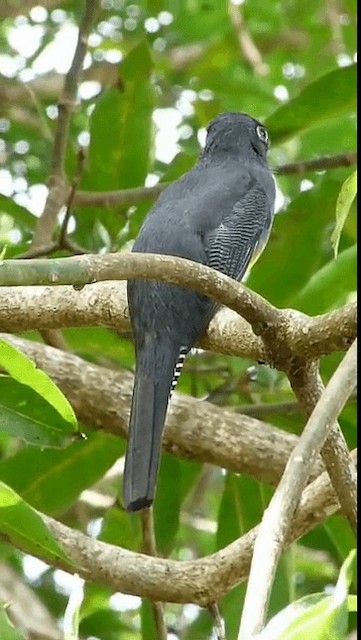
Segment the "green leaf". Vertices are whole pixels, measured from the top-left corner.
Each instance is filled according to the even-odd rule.
[[[173,547],[175,537],[178,532],[180,511],[183,500],[189,490],[191,485],[199,475],[202,468],[200,464],[180,460],[169,454],[163,452],[161,462],[159,476],[157,484],[157,492],[154,504],[154,522],[157,550],[163,555],[169,555]]]
[[[92,612],[81,620],[79,631],[81,638],[95,637],[101,640],[139,640],[139,634],[131,629],[129,625],[122,620],[118,611],[115,611],[110,608],[103,607]]]
[[[53,407],[29,387],[8,376],[0,376],[0,432],[9,434],[10,436],[19,438],[26,443],[42,447],[63,447],[71,443],[74,439],[74,430],[70,423],[65,421]]]
[[[142,183],[148,163],[148,147],[150,139],[151,113],[153,105],[153,92],[150,83],[151,60],[147,44],[143,42],[130,52],[120,67],[121,80],[117,88],[108,88],[97,101],[90,123],[91,141],[89,151],[89,169],[84,181],[87,183],[95,181],[92,188],[108,188],[138,186]],[[130,160],[136,176],[131,176],[125,163]],[[135,150],[141,149],[141,156],[137,158],[139,163],[134,164],[135,156]],[[123,169],[129,178],[127,180],[122,173]],[[125,143],[131,139],[131,145]]]
[[[244,475],[237,475],[227,471],[218,516],[217,541],[217,549],[223,548],[244,534],[259,522],[262,516],[265,505],[264,486],[254,479]],[[246,591],[246,584],[242,584],[222,598],[221,605],[221,610],[225,620],[226,632],[227,639],[236,640],[244,598]]]
[[[40,516],[11,488],[2,482],[0,482],[0,529],[1,533],[10,539],[14,544],[30,554],[39,555],[44,559],[53,563],[55,559],[60,559],[69,562],[68,558],[44,523]]]
[[[32,214],[24,207],[15,202],[13,199],[2,194],[0,194],[0,218],[2,213],[9,215],[13,220],[21,229],[22,233],[26,232],[28,236],[28,234],[33,231],[36,223],[36,217]]]
[[[350,293],[356,291],[357,287],[357,247],[355,244],[338,255],[337,259],[333,259],[313,274],[309,281],[296,295],[290,302],[290,305],[306,313],[314,315],[324,313],[340,306],[346,299]]]
[[[134,514],[130,514],[116,504],[115,506],[107,510],[103,520],[101,532],[98,539],[113,545],[121,546],[131,551],[139,551],[141,544],[141,524],[139,515]]]
[[[152,79],[153,64],[147,40],[143,40],[133,49],[128,54],[119,66],[119,81],[117,85],[106,89],[97,100],[90,121],[90,141],[88,163],[88,169],[82,182],[81,189],[100,190],[108,190],[135,187],[143,185],[149,169],[152,141],[152,116],[154,105],[154,89]],[[90,238],[86,245],[98,250],[103,244],[98,232],[100,222],[106,229],[114,243],[127,219],[123,208],[118,208],[118,215],[114,215],[114,207],[90,207],[78,217],[77,227],[74,237],[83,243],[83,237]]]
[[[60,390],[46,373],[37,368],[33,361],[26,356],[12,345],[0,339],[0,366],[4,368],[13,378],[22,384],[27,385],[44,398],[49,404],[53,406],[56,410],[63,418],[77,429],[78,426],[76,417],[71,405]]]
[[[154,615],[153,610],[152,604],[149,600],[143,599],[142,602],[140,611],[141,623],[141,634],[142,640],[154,640],[157,636],[157,629],[155,625]]]
[[[13,487],[25,499],[34,507],[51,515],[59,514],[71,506],[82,491],[90,486],[104,475],[105,471],[111,467],[124,450],[124,445],[121,440],[108,434],[98,432],[88,434],[87,440],[78,441],[72,444],[65,449],[46,449],[42,450],[29,446],[8,457],[0,462],[0,479]]]
[[[348,610],[352,610],[355,605],[354,600],[348,601],[348,589],[352,576],[352,570],[355,559],[354,549],[349,555],[342,566],[335,590],[331,596],[324,593],[312,594],[304,597],[287,607],[271,620],[260,635],[260,640],[264,638],[268,640],[303,640],[308,637],[314,640],[323,640],[327,638],[331,640],[344,640],[347,632]]]
[[[342,231],[353,201],[357,192],[357,169],[344,181],[338,197],[336,205],[336,225],[331,237],[331,242],[334,249],[335,258],[337,256],[339,243]]]
[[[357,596],[355,595],[349,595],[347,599],[347,607],[349,612],[357,612]]]
[[[355,113],[356,109],[356,79],[357,65],[353,64],[348,66],[335,69],[307,85],[297,96],[278,108],[265,122],[274,143],[279,143],[328,119],[335,117],[341,117],[345,115]]]
[[[14,627],[12,623],[9,619],[6,612],[6,606],[0,602],[0,636],[2,640],[26,640],[21,632]]]

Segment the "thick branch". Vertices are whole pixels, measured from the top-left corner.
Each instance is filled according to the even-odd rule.
[[[0,331],[17,332],[33,329],[40,330],[87,326],[110,326],[123,333],[128,333],[130,329],[126,292],[126,284],[122,282],[104,282],[85,287],[79,292],[70,286],[46,287],[0,287]],[[357,329],[356,303],[352,303],[330,313],[315,317],[280,311],[279,327],[282,331],[283,345],[289,345],[289,350],[293,355],[313,359],[333,352],[347,350],[355,338]],[[262,340],[254,334],[251,327],[242,317],[228,309],[224,308],[219,311],[211,322],[204,337],[199,342],[199,346],[211,351],[258,360],[265,360],[266,356]]]
[[[170,404],[163,441],[164,450],[181,457],[217,465],[231,471],[248,474],[275,486],[281,477],[289,456],[297,441],[297,437],[253,418],[229,411],[190,397],[174,393]],[[5,339],[28,355],[40,367],[50,375],[63,391],[74,408],[79,420],[91,427],[98,428],[122,437],[126,437],[134,377],[127,370],[115,371],[91,364],[72,354],[66,353],[48,346],[1,333],[0,338]],[[324,468],[319,460],[314,470],[315,478]]]
[[[257,527],[216,553],[195,561],[179,561],[156,558],[128,551],[86,536],[46,516],[42,516],[45,522],[77,568],[62,564],[56,564],[71,572],[75,571],[85,579],[104,584],[111,589],[148,598],[152,600],[183,603],[192,602],[201,606],[208,606],[217,601],[231,589],[247,578],[254,543],[257,533]],[[339,509],[339,505],[326,473],[322,473],[304,492],[290,533],[287,538],[287,546]]]
[[[284,547],[294,514],[312,468],[333,424],[340,413],[356,383],[357,359],[357,345],[355,341],[336,370],[315,407],[298,442],[289,459],[285,471],[268,508],[264,513],[255,544],[249,580],[243,612],[239,638],[252,636],[262,630],[266,616],[270,594],[278,561]]]

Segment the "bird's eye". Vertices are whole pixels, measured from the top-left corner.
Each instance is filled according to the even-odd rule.
[[[256,127],[256,132],[258,136],[264,143],[268,143],[269,138],[267,130],[262,126],[261,127],[260,125]]]

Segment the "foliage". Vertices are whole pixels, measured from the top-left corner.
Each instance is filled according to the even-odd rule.
[[[207,123],[221,111],[248,111],[267,125],[272,143],[270,158],[283,197],[268,247],[248,278],[247,285],[280,307],[293,307],[313,316],[336,308],[354,297],[356,256],[355,173],[349,166],[286,174],[275,171],[280,165],[355,151],[355,0],[316,0],[311,3],[251,0],[234,4],[243,22],[238,25],[226,0],[104,0],[91,37],[76,108],[71,125],[65,168],[70,184],[79,170],[78,152],[81,145],[86,151],[79,188],[83,191],[109,191],[176,179],[195,162]],[[4,540],[19,519],[27,530],[15,533],[30,554],[40,543],[50,559],[63,553],[39,523],[35,509],[128,549],[140,549],[141,539],[139,516],[130,517],[117,507],[120,468],[112,466],[125,453],[124,441],[81,425],[87,439],[74,438],[76,422],[72,409],[48,379],[15,352],[5,354],[0,343],[0,365],[10,373],[0,377],[0,478],[1,534]],[[28,249],[41,209],[50,170],[62,74],[68,69],[84,4],[76,0],[40,2],[1,2],[0,44],[0,246],[10,258]],[[163,454],[155,510],[155,530],[159,553],[177,559],[204,556],[227,544],[258,523],[273,491],[254,479]],[[188,359],[178,390],[235,409],[245,404],[262,408],[262,420],[299,435],[305,422],[298,408],[286,413],[282,407],[294,398],[283,374],[250,361],[198,352]],[[318,616],[330,605],[329,586],[336,584],[339,570],[355,543],[347,524],[336,514],[295,543],[280,562],[271,600],[270,618],[300,600],[313,606],[303,615]],[[88,583],[79,610],[79,638],[137,640],[157,637],[147,603],[125,596],[117,598],[105,587]],[[69,228],[69,238],[90,253],[128,249],[152,203],[148,198],[133,206],[108,205],[83,207],[74,203]],[[64,329],[67,346],[86,360],[114,368],[131,368],[134,362],[131,341],[104,328]],[[31,573],[20,552],[4,542],[0,548],[1,560],[10,563],[56,621],[63,618],[73,581],[61,583],[58,571],[43,566]],[[207,640],[213,636],[210,613],[191,605],[166,605],[166,620],[176,639]],[[245,588],[242,584],[220,602],[228,640],[236,640]],[[356,445],[356,406],[349,402],[340,419],[349,447]],[[22,633],[11,628],[7,608],[0,611],[0,637],[18,639]],[[332,375],[339,354],[322,362],[325,382]],[[352,612],[336,638],[343,638],[356,627]],[[50,46],[61,36],[60,53]],[[95,490],[99,500],[93,500],[87,489]],[[265,65],[258,69],[256,51]],[[268,413],[262,405],[273,405]]]

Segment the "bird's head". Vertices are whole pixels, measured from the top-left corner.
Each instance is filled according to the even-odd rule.
[[[269,139],[267,131],[261,123],[247,114],[230,112],[220,114],[208,125],[205,147],[202,154],[202,158],[206,159],[220,157],[225,155],[230,156],[238,156],[244,159],[257,157],[265,161],[269,144]]]

